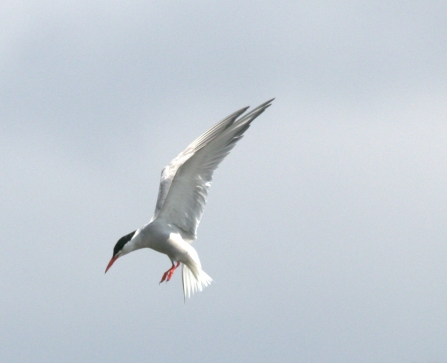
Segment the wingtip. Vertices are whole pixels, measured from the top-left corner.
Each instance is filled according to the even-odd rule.
[[[274,98],[271,99],[263,103],[261,106],[265,106],[264,105],[268,107],[269,105],[270,107],[270,104],[276,99]]]
[[[264,110],[272,105],[270,104],[276,99],[274,98],[273,98],[269,100],[256,107],[256,108],[251,111],[252,112],[254,112],[261,109]]]
[[[263,108],[265,109],[266,108],[270,106],[270,103],[274,101],[276,99],[274,98],[271,99],[263,103],[252,110],[251,112],[253,112],[258,109]],[[247,111],[250,107],[251,106],[246,106],[235,112],[236,113],[240,113],[240,115],[241,115]]]

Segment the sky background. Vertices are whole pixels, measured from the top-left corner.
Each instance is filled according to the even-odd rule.
[[[0,227],[2,238],[0,260],[0,362],[186,362],[447,363],[447,1],[40,1],[4,1],[0,2]],[[254,122],[244,138],[217,170],[195,245],[206,272],[216,281],[184,304],[180,272],[167,284],[157,284],[170,263],[166,256],[145,249],[122,258],[104,275],[114,244],[122,236],[149,222],[155,206],[161,169],[202,132],[232,112],[247,105],[255,106],[275,96],[274,104]]]

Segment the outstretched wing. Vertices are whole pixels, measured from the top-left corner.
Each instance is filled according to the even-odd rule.
[[[235,145],[237,141],[243,137],[243,133],[249,128],[251,122],[268,108],[273,99],[264,103],[242,117],[238,118],[246,111],[248,107],[235,112],[208,130],[193,142],[163,169],[155,212],[152,221],[158,218],[162,219],[180,229],[183,238],[191,242],[196,238],[196,231],[204,209],[209,188],[211,184],[213,172]]]

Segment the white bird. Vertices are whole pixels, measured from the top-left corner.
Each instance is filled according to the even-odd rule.
[[[172,267],[163,274],[160,283],[171,279],[176,268],[182,263],[182,273],[183,291],[185,299],[198,290],[200,291],[211,283],[212,279],[202,269],[198,254],[191,244],[196,238],[196,233],[206,202],[208,191],[210,187],[213,173],[220,163],[229,153],[248,128],[253,120],[262,113],[271,105],[273,99],[264,103],[245,115],[241,116],[249,107],[246,107],[233,113],[215,125],[195,140],[163,169],[155,211],[151,221],[143,227],[119,239],[114,248],[112,257],[106,268],[106,273],[117,259],[135,250],[143,248],[149,248],[167,255],[171,261]]]

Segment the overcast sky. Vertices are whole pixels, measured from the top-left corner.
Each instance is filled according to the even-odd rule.
[[[0,258],[0,362],[180,362],[447,363],[447,1],[30,1],[4,1],[0,2],[0,224],[2,240]],[[184,303],[179,272],[168,284],[157,284],[170,263],[167,257],[150,250],[140,250],[121,259],[104,275],[114,244],[122,236],[149,222],[155,207],[160,170],[200,133],[242,106],[255,106],[275,96],[274,104],[255,121],[242,140],[216,172],[195,246],[205,270],[216,282]]]

